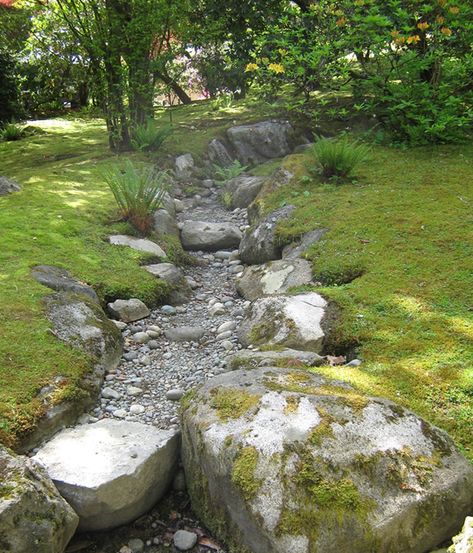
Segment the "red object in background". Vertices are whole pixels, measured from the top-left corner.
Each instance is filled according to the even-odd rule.
[[[0,0],[0,6],[11,7],[13,5],[14,1],[15,0]]]

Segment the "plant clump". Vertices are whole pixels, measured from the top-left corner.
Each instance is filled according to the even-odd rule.
[[[160,171],[156,172],[152,167],[138,167],[128,159],[123,167],[114,166],[104,173],[104,179],[113,193],[123,220],[129,221],[137,230],[144,234],[148,234],[153,226],[152,214],[163,205],[163,201],[169,186],[169,181],[167,173]]]
[[[257,406],[261,397],[241,390],[231,389],[213,389],[211,393],[212,396],[211,405],[216,411],[218,418],[225,422],[231,419],[235,419],[239,418],[249,411]]]
[[[369,150],[366,145],[351,140],[346,137],[333,139],[325,138],[319,138],[309,150],[313,163],[309,168],[310,172],[314,172],[314,167],[322,176],[325,180],[339,180],[341,181],[349,179],[353,174],[358,165],[366,160],[368,156]]]
[[[163,143],[172,133],[172,127],[166,126],[159,128],[152,119],[148,119],[145,123],[136,126],[132,133],[132,137],[131,139],[134,149],[147,152],[158,149]]]

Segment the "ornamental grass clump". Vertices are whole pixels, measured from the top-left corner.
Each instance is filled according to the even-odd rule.
[[[15,123],[7,123],[0,131],[0,136],[3,140],[8,141],[14,141],[21,140],[24,136],[24,129],[22,126]]]
[[[169,186],[169,178],[166,172],[156,171],[152,168],[138,167],[128,160],[123,168],[114,166],[104,174],[104,179],[110,188],[118,205],[121,217],[132,224],[137,230],[144,234],[148,234],[152,228],[153,220],[153,213],[163,205],[164,198]]]
[[[369,151],[367,146],[356,141],[352,141],[346,137],[336,138],[338,139],[319,138],[309,151],[315,163],[316,169],[324,179],[331,180],[347,180],[352,176],[355,169],[358,165],[367,159]],[[314,169],[312,165],[309,168],[313,173]]]
[[[170,135],[172,133],[172,129],[170,126],[166,126],[159,128],[153,120],[149,119],[144,124],[136,126],[136,127],[132,133],[132,144],[134,149],[141,151],[148,151],[157,150]]]

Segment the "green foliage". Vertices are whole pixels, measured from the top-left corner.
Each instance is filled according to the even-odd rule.
[[[311,156],[315,165],[325,179],[334,179],[345,180],[352,176],[353,172],[358,165],[367,159],[369,149],[365,145],[351,140],[344,136],[337,139],[319,138],[309,150]]]
[[[142,151],[148,151],[157,150],[172,132],[172,126],[164,126],[160,128],[157,126],[154,120],[148,119],[143,125],[137,125],[132,134],[132,144],[135,149]]]
[[[213,170],[215,178],[220,184],[222,184],[229,180],[238,176],[245,172],[248,167],[247,166],[243,166],[239,160],[234,160],[232,164],[228,166],[221,166],[217,164],[213,164]]]
[[[24,135],[24,127],[15,123],[7,123],[0,131],[0,138],[6,141],[14,141],[21,140]]]
[[[9,52],[0,48],[0,80],[1,84],[0,89],[0,126],[22,116],[22,112],[19,99],[19,90],[18,67],[14,56]]]
[[[110,188],[118,205],[120,213],[124,220],[128,221],[140,231],[145,234],[150,232],[152,225],[152,214],[162,206],[163,200],[168,188],[168,175],[164,172],[156,172],[153,168],[137,167],[128,159],[123,168],[116,165],[104,173],[104,179]]]

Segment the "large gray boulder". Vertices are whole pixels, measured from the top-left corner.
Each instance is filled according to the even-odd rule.
[[[278,223],[282,220],[290,217],[296,207],[289,205],[281,208],[267,215],[264,220],[246,230],[240,243],[239,252],[240,259],[246,264],[251,265],[255,264],[258,265],[273,260],[281,259],[281,254],[283,245],[278,242],[276,235],[276,228]]]
[[[116,368],[119,364],[123,348],[123,340],[120,332],[98,304],[85,295],[71,292],[58,292],[44,298],[46,315],[52,325],[52,332],[60,340],[86,354],[90,360],[90,369],[81,378],[76,388],[79,392],[60,403],[54,403],[54,393],[57,387],[54,383],[47,387],[37,397],[45,407],[45,414],[38,420],[34,429],[22,438],[18,451],[25,452],[33,448],[65,426],[72,424],[89,408],[94,404],[99,394],[105,373]],[[59,386],[64,378],[59,374],[56,380]]]
[[[21,190],[21,186],[15,181],[6,177],[2,176],[0,176],[0,196],[6,195],[11,193],[18,192]]]
[[[165,281],[169,286],[169,292],[166,297],[169,302],[173,305],[180,305],[188,302],[192,295],[192,291],[188,283],[182,270],[171,263],[160,263],[158,264],[149,265],[144,267],[148,272]]]
[[[294,350],[287,347],[282,350],[272,351],[274,350],[257,351],[248,349],[239,351],[227,357],[226,362],[227,367],[231,370],[235,370],[244,368],[248,369],[266,366],[290,367],[307,366],[319,366],[325,363],[325,358],[313,352]]]
[[[292,150],[293,146],[292,141],[293,130],[289,122],[285,121],[265,121],[254,124],[242,125],[229,128],[226,133],[228,140],[238,159],[245,165],[256,165],[264,162],[270,159],[282,157],[289,154]]]
[[[299,350],[321,353],[330,330],[334,315],[332,308],[323,297],[316,293],[311,292],[294,296],[274,296],[262,298],[253,302],[248,309],[238,331],[240,342],[246,347],[250,345],[282,346]]]
[[[93,288],[75,278],[66,270],[55,266],[43,265],[37,265],[31,271],[31,275],[36,281],[45,286],[57,291],[70,291],[80,294],[84,294],[89,297],[94,301],[99,303],[99,299]]]
[[[218,223],[188,220],[183,223],[181,234],[182,247],[186,250],[191,250],[196,251],[200,250],[207,251],[217,251],[221,249],[232,248],[236,248],[239,246],[242,234],[238,227],[230,223]]]
[[[159,235],[169,235],[179,237],[179,231],[176,220],[166,209],[160,209],[155,211],[153,215],[153,230]]]
[[[137,298],[126,299],[128,300],[118,299],[106,305],[111,315],[126,323],[132,322],[146,318],[150,315],[150,311],[144,302]]]
[[[141,252],[148,253],[160,258],[166,258],[166,254],[160,246],[154,242],[148,239],[143,239],[125,235],[113,235],[109,237],[109,240],[112,245],[127,246],[133,249]]]
[[[69,541],[72,537],[78,525],[78,516],[69,505],[61,496],[43,468],[27,457],[17,456],[0,445],[0,550],[5,553],[63,553]]]
[[[225,182],[225,192],[231,196],[231,208],[245,208],[249,206],[257,196],[261,189],[265,181],[264,177],[251,176],[247,175],[241,175]]]
[[[346,384],[303,371],[266,367],[226,373],[211,380],[183,401],[182,430],[183,437],[182,456],[193,509],[203,522],[224,541],[230,553],[369,553],[425,553],[454,533],[460,527],[473,502],[473,467],[456,449],[447,434],[396,404],[383,399],[364,396]]]
[[[213,139],[208,146],[208,154],[211,161],[213,163],[220,166],[225,167],[232,165],[233,159],[227,148],[223,143],[223,142],[217,139]]]
[[[236,288],[240,295],[246,299],[251,301],[265,296],[272,295],[283,294],[294,287],[311,284],[312,278],[312,272],[311,265],[308,261],[300,259],[294,259],[292,260],[284,260],[272,261],[262,265],[254,265],[247,267],[236,281]]]
[[[80,519],[79,528],[83,530],[102,530],[116,527],[134,520],[151,508],[162,496],[168,488],[175,470],[178,456],[179,434],[172,430],[160,430],[150,425],[106,419],[99,422],[62,431],[38,451],[34,458],[44,466],[61,494],[75,510]]]
[[[175,160],[175,174],[178,180],[185,180],[191,177],[195,167],[194,160],[192,154],[187,153],[177,157]]]

